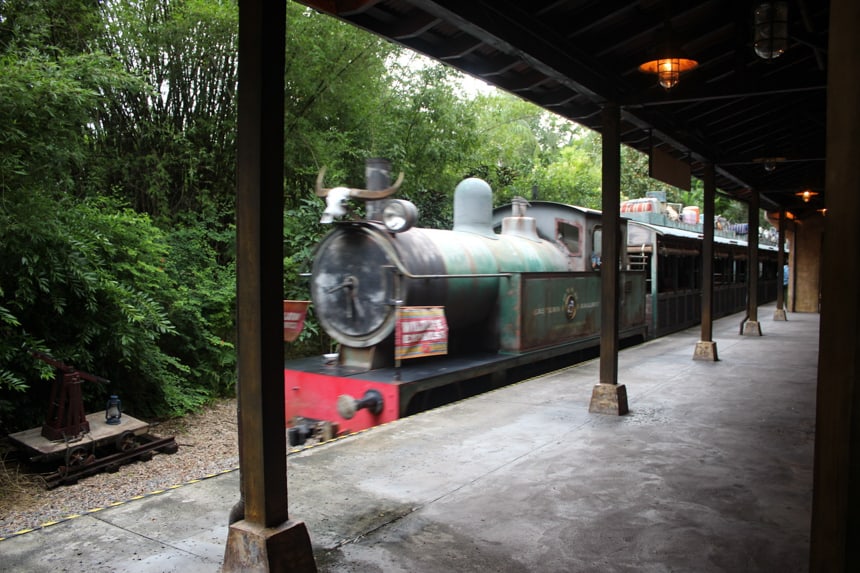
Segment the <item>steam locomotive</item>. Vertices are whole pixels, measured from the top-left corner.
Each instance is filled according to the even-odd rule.
[[[311,297],[319,323],[340,346],[335,354],[290,361],[285,365],[286,408],[292,446],[318,434],[324,439],[365,429],[575,361],[599,348],[601,212],[569,205],[516,198],[511,204],[494,209],[491,186],[476,177],[464,180],[455,188],[453,230],[438,230],[415,227],[416,211],[410,202],[392,198],[403,177],[389,187],[386,171],[376,191],[322,187],[322,171],[316,193],[328,201],[323,220],[334,227],[316,248],[311,274]],[[697,268],[694,255],[701,239],[690,231],[621,218],[622,237],[618,334],[623,344],[639,342],[656,333],[656,316],[661,316],[660,335],[668,331],[666,301],[674,295],[679,268]],[[348,213],[350,199],[365,201],[366,216],[359,220],[334,220]],[[685,328],[691,318],[685,315],[676,328]],[[643,236],[654,243],[649,249],[642,246]],[[429,334],[428,341],[415,334],[417,329]],[[635,241],[633,256],[626,247],[631,240]],[[726,306],[725,313],[740,310]],[[685,250],[674,245],[689,243]],[[741,271],[734,278],[743,282]]]

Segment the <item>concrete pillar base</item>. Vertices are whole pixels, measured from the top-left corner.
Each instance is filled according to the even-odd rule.
[[[758,321],[747,321],[744,325],[743,335],[746,336],[752,335],[753,336],[762,336],[760,324]]]
[[[717,344],[713,341],[698,341],[694,351],[693,359],[697,360],[718,361]]]
[[[774,312],[773,320],[776,321],[787,321],[787,315],[785,310],[783,309],[776,309]]]
[[[595,413],[615,415],[624,415],[628,413],[628,404],[627,400],[626,387],[623,385],[603,383],[599,383],[593,387],[593,391],[589,407],[589,413]]]
[[[266,528],[248,521],[242,520],[230,525],[225,552],[225,557],[221,573],[235,573],[251,571],[263,573],[271,572],[296,573],[318,573],[308,531],[303,521],[288,521],[276,527]]]

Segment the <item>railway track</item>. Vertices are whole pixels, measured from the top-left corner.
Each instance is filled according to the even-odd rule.
[[[92,453],[88,453],[81,448],[69,450],[65,463],[57,467],[55,471],[41,475],[44,480],[46,489],[52,489],[61,485],[70,485],[76,483],[82,478],[104,471],[115,472],[123,465],[137,461],[147,461],[152,458],[155,451],[168,454],[172,454],[179,450],[174,437],[156,438],[148,435],[136,436],[123,436],[118,441],[118,446],[120,450],[115,453],[99,457]]]

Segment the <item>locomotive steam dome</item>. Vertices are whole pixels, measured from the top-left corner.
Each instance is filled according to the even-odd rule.
[[[493,203],[492,190],[489,184],[480,178],[467,178],[459,183],[455,188],[453,210],[453,230],[474,233],[487,236],[494,236],[492,228],[492,215]]]

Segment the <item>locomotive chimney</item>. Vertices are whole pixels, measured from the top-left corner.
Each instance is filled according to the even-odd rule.
[[[367,158],[365,164],[365,179],[366,177],[365,189],[373,191],[387,189],[391,184],[390,174],[391,168],[391,164],[389,160],[382,158]],[[385,201],[383,200],[371,200],[366,202],[366,218],[369,220],[381,220],[382,216],[382,211]]]
[[[488,183],[478,178],[467,178],[459,183],[455,189],[453,212],[454,223],[453,230],[472,233],[484,236],[495,237],[492,224],[492,190]]]

